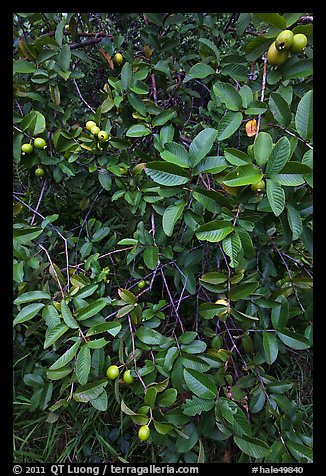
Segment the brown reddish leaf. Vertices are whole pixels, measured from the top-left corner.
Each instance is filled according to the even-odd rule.
[[[247,121],[246,126],[246,132],[248,137],[252,137],[252,136],[256,135],[257,131],[257,123],[256,119],[252,119],[252,120]]]
[[[147,45],[145,45],[143,49],[146,57],[149,58],[152,56],[154,50],[152,49]]]
[[[108,63],[110,68],[113,69],[114,69],[114,65],[113,61],[111,57],[106,51],[101,48],[100,50],[99,50]]]

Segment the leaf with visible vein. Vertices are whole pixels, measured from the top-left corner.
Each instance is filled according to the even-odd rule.
[[[271,179],[267,179],[266,182],[266,188],[268,201],[272,209],[273,213],[277,216],[281,214],[284,209],[285,205],[285,193],[281,185],[278,184],[278,183]]]
[[[87,383],[91,365],[91,355],[89,347],[88,348],[85,344],[80,350],[77,356],[76,363],[76,374],[77,380],[81,385],[85,385]]]

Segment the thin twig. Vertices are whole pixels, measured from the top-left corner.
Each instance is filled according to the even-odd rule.
[[[269,126],[278,128],[280,129],[289,135],[296,138],[306,145],[309,148],[313,150],[313,146],[308,143],[307,141],[300,137],[295,134],[284,127],[278,124],[272,123],[268,123]]]
[[[183,334],[185,331],[185,330],[177,309],[175,305],[172,297],[168,286],[166,280],[163,270],[161,268],[161,273],[164,284],[166,289],[172,306],[176,316],[178,322],[181,328]]]
[[[263,58],[264,63],[263,70],[262,84],[261,97],[261,102],[265,101],[264,100],[265,89],[266,85],[267,67],[267,55],[265,54],[264,53]],[[255,137],[257,137],[258,133],[259,133],[261,118],[261,114],[258,115],[257,129]]]
[[[129,313],[128,316],[128,320],[131,337],[132,343],[133,352],[134,368],[135,372],[141,383],[144,389],[145,394],[147,390],[147,387],[141,376],[138,371],[137,367],[136,350],[135,343],[134,334],[130,317]],[[150,407],[150,417],[151,421],[153,419],[152,410]]]
[[[35,211],[37,212],[41,203],[41,202],[44,192],[46,184],[46,178],[43,183],[41,191],[38,202],[36,206]],[[36,213],[34,212],[31,222],[31,226],[32,225],[34,224],[35,216],[36,218]]]
[[[157,93],[156,80],[154,72],[151,76],[152,83],[153,95],[154,102],[157,106]]]
[[[59,230],[51,223],[47,223],[47,225],[51,226],[56,232],[64,242],[66,261],[66,266],[67,284],[68,289],[70,285],[70,283],[69,264],[68,245],[67,239],[63,236]],[[14,193],[13,192],[13,196],[26,207],[36,215],[37,215],[45,221],[45,217],[36,210],[31,207],[22,200]]]
[[[81,93],[78,85],[76,80],[74,79],[73,81],[76,88],[78,94],[83,103],[95,114],[96,112],[87,102],[83,97]]]

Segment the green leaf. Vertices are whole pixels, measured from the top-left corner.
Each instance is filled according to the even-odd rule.
[[[304,174],[309,174],[313,171],[306,165],[299,162],[291,161],[287,162],[280,172],[271,176],[274,181],[281,185],[290,186],[297,186],[303,184],[305,181]]]
[[[238,37],[241,37],[243,34],[246,28],[247,28],[251,21],[251,14],[249,13],[240,13],[240,14],[236,23],[236,32]]]
[[[114,100],[112,97],[108,96],[108,97],[104,99],[104,100],[100,106],[100,110],[102,114],[104,114],[108,112],[113,108],[115,104],[114,105]]]
[[[281,296],[277,297],[276,302],[277,306],[273,306],[271,314],[271,319],[273,326],[275,330],[279,330],[281,331],[286,325],[288,320],[289,314],[289,305],[288,301],[285,297],[281,295]]]
[[[91,285],[87,285],[83,286],[76,294],[73,295],[79,298],[83,298],[88,297],[91,295],[98,289],[99,285],[100,284],[89,284]]]
[[[268,201],[274,214],[278,216],[281,214],[284,209],[285,205],[285,193],[282,187],[275,181],[271,179],[267,179],[266,182],[266,188]]]
[[[15,299],[14,302],[16,305],[28,302],[35,301],[33,300],[51,299],[51,295],[46,292],[40,291],[31,291],[22,294]]]
[[[63,367],[73,359],[76,354],[81,343],[81,340],[79,340],[73,344],[71,348],[70,348],[60,357],[50,366],[49,370],[55,370],[59,369]]]
[[[121,81],[123,89],[123,90],[127,90],[130,88],[132,76],[132,67],[130,63],[126,62],[123,66],[121,70]]]
[[[248,61],[254,61],[258,58],[262,56],[269,47],[273,40],[269,38],[265,38],[265,37],[261,35],[256,37],[248,43],[245,49],[246,57]]]
[[[221,272],[207,272],[199,278],[199,281],[205,282],[206,283],[213,284],[217,285],[223,283],[227,281],[227,275]]]
[[[185,77],[183,82],[185,83],[192,79],[202,79],[212,74],[215,74],[215,70],[209,65],[204,63],[198,63],[194,65],[193,65],[188,73]]]
[[[176,165],[181,167],[188,168],[190,164],[189,163],[189,155],[185,147],[178,143],[172,141],[164,143],[164,149],[160,154],[161,158],[168,162]]]
[[[218,304],[207,302],[205,303],[200,303],[198,311],[199,311],[199,315],[208,320],[213,318],[213,317],[217,316],[221,313],[225,313],[225,306]]]
[[[222,141],[228,138],[234,134],[239,128],[243,119],[243,116],[241,112],[228,111],[223,117],[220,121],[217,127],[217,140]]]
[[[300,60],[294,54],[293,61],[291,61],[292,58],[288,61],[282,66],[282,75],[284,80],[288,80],[293,79],[309,77],[313,74],[313,59],[304,59]],[[312,90],[308,92],[312,92]]]
[[[201,358],[193,354],[189,354],[188,350],[199,350],[200,346],[196,349],[193,348],[200,344],[202,348],[198,354],[206,350],[202,344],[206,344],[204,342],[197,339],[191,343],[187,344],[183,344],[181,348],[182,350],[182,356],[177,360],[182,363],[183,367],[192,369],[196,370],[200,372],[207,372],[211,367],[210,363],[208,363]],[[179,340],[180,342],[180,337]]]
[[[164,214],[163,212],[162,224],[164,233],[168,236],[172,236],[174,227],[177,221],[181,218],[184,208],[186,204],[187,203],[183,202],[177,205],[171,205],[165,209]],[[156,265],[155,266],[155,267],[149,269],[155,269]]]
[[[65,18],[63,18],[58,24],[56,28],[55,35],[55,39],[58,45],[61,47],[62,45],[64,33],[63,33],[66,22]]]
[[[197,135],[192,141],[189,148],[189,154],[190,162],[192,167],[196,166],[210,151],[217,136],[217,130],[210,128],[206,128],[197,134]]]
[[[247,67],[243,64],[239,63],[228,63],[226,64],[222,64],[221,73],[226,76],[229,76],[232,80],[237,81],[244,82],[248,80],[248,71]]]
[[[142,100],[134,93],[129,93],[127,97],[130,104],[138,113],[144,117],[147,115],[147,111],[146,106]]]
[[[175,446],[176,452],[184,454],[189,453],[191,449],[195,446],[198,441],[198,432],[196,424],[194,422],[190,422],[183,428],[182,432],[176,428],[176,430],[179,435],[176,440]]]
[[[233,226],[229,222],[220,220],[214,220],[203,225],[197,228],[195,232],[196,236],[200,240],[212,242],[218,242],[222,240],[230,233],[234,230]]]
[[[226,108],[232,111],[239,111],[242,105],[242,101],[241,97],[239,93],[231,84],[223,82],[216,82],[213,87],[213,91],[216,97],[217,97],[225,104]]]
[[[13,74],[21,73],[24,74],[32,73],[36,70],[35,66],[32,62],[24,60],[14,60],[13,63]]]
[[[120,322],[116,321],[111,321],[113,322],[104,322],[91,327],[88,331],[86,335],[88,337],[104,333],[102,332],[107,332],[113,336],[114,338],[120,332],[122,325]]]
[[[174,427],[172,424],[160,422],[153,420],[155,430],[159,433],[163,435],[165,435],[172,432],[170,431],[174,429]]]
[[[30,132],[32,136],[36,136],[40,134],[44,131],[46,127],[46,123],[44,115],[38,111],[33,110],[23,118],[20,125],[23,132],[27,130],[27,128]]]
[[[201,188],[193,189],[193,197],[202,204],[204,208],[214,213],[217,211],[217,205],[226,207],[231,209],[231,200],[226,197],[221,193],[214,190],[209,190]]]
[[[273,393],[280,394],[284,393],[288,391],[293,387],[293,383],[291,382],[277,380],[276,381],[272,381],[272,382],[267,384],[266,388],[268,392]]]
[[[162,162],[158,161],[148,162],[145,171],[154,181],[162,185],[169,186],[175,186],[184,184],[188,182],[190,178],[188,173],[180,167],[176,165]]]
[[[56,370],[48,370],[46,371],[46,375],[49,380],[61,380],[71,373],[73,369],[70,367],[62,367]]]
[[[241,284],[236,286],[232,286],[230,290],[229,295],[230,300],[235,301],[246,298],[252,294],[257,288],[259,283],[257,282],[253,282],[255,283],[249,283]]]
[[[230,266],[234,268],[238,266],[241,257],[242,249],[242,244],[240,239],[238,235],[233,233],[233,234],[229,235],[225,238],[223,240],[222,245],[223,249],[227,256],[229,256],[230,260]]]
[[[184,414],[190,416],[194,416],[198,414],[200,415],[204,412],[211,410],[214,407],[215,403],[213,400],[209,400],[202,398],[200,398],[195,395],[190,399],[187,399],[182,405],[182,410]]]
[[[156,246],[150,246],[145,249],[143,253],[143,257],[145,265],[150,269],[153,270],[157,267],[159,260],[159,248]]]
[[[24,228],[14,229],[13,232],[13,237],[18,243],[22,244],[26,244],[38,237],[43,231],[43,229],[38,227],[26,227]]]
[[[163,13],[146,13],[142,14],[145,15],[148,20],[159,26],[163,26],[164,18],[164,17]]]
[[[132,410],[125,404],[124,400],[121,400],[121,404],[120,405],[121,411],[127,415],[132,416],[134,416],[138,414],[136,413]]]
[[[286,20],[286,27],[288,27],[292,25],[297,22],[297,20],[303,16],[305,14],[303,13],[284,13],[284,17]]]
[[[67,72],[69,71],[71,59],[71,52],[70,45],[68,44],[64,44],[58,54],[58,63],[62,71]]]
[[[258,100],[254,100],[249,104],[247,109],[245,110],[245,114],[250,116],[255,115],[263,114],[267,109],[267,105],[263,102]]]
[[[73,329],[76,329],[80,327],[74,318],[67,304],[63,298],[61,301],[61,309],[62,317],[64,321],[67,326]]]
[[[303,226],[301,216],[298,210],[291,205],[287,204],[287,216],[290,228],[292,232],[292,237],[293,241],[298,239],[301,235],[303,230]]]
[[[288,139],[283,135],[277,142],[274,147],[268,160],[266,170],[266,174],[270,176],[270,175],[279,173],[283,168],[289,159],[290,157],[290,143]]]
[[[288,329],[282,329],[281,331],[277,331],[277,334],[280,339],[284,344],[293,349],[298,350],[302,350],[310,348],[311,346],[309,339],[295,332],[287,330]]]
[[[60,320],[58,312],[54,306],[52,305],[47,305],[43,308],[42,313],[42,318],[43,318],[48,329],[49,330],[50,330],[60,323]]]
[[[136,337],[142,342],[148,345],[160,345],[162,341],[163,337],[161,334],[153,329],[142,326],[137,329],[136,333]]]
[[[154,70],[160,71],[170,78],[171,77],[169,65],[169,62],[164,60],[159,60],[153,67]]]
[[[278,28],[283,31],[286,27],[286,19],[281,15],[277,13],[254,13],[255,17],[256,16],[265,22]]]
[[[107,384],[108,382],[105,378],[105,381],[97,381],[89,383],[78,388],[78,390],[74,392],[73,397],[74,400],[78,402],[86,403],[97,398],[103,391],[104,388]]]
[[[78,310],[76,318],[79,321],[85,320],[97,314],[107,305],[107,301],[103,298],[99,298],[94,302],[88,305],[83,307]]]
[[[248,85],[244,84],[239,90],[239,94],[242,100],[242,107],[246,109],[248,106],[253,100],[253,93],[251,89]]]
[[[265,404],[266,400],[266,396],[262,387],[260,385],[252,394],[249,405],[249,409],[250,413],[259,413],[263,408]]]
[[[201,162],[194,167],[193,172],[194,175],[197,175],[203,172],[208,172],[212,174],[217,174],[228,167],[229,164],[227,162],[224,158],[224,157],[220,155],[218,156],[208,156],[201,160]]]
[[[152,123],[153,127],[160,126],[164,125],[165,124],[169,121],[176,117],[177,115],[176,111],[169,109],[167,109],[158,114],[153,120]]]
[[[266,457],[269,454],[270,450],[269,446],[262,440],[245,435],[239,436],[234,434],[234,441],[241,451],[249,456],[259,459]]]
[[[222,415],[224,419],[228,422],[232,424],[234,421],[234,414],[236,413],[237,409],[238,408],[234,408],[232,404],[234,402],[230,402],[227,398],[222,397],[220,398],[219,398],[217,402]]]
[[[177,397],[177,390],[174,388],[168,388],[170,389],[166,389],[158,398],[158,405],[161,407],[171,407],[174,403]]]
[[[43,348],[45,349],[47,348],[56,342],[63,334],[69,330],[69,327],[64,323],[59,323],[59,324],[52,328],[46,335]]]
[[[258,167],[251,164],[243,165],[238,167],[233,171],[227,174],[223,180],[223,183],[228,186],[231,187],[241,186],[253,184],[258,182],[262,179],[263,175]]]
[[[203,207],[212,213],[217,213],[220,208],[217,204],[217,202],[212,198],[207,194],[204,192],[211,192],[210,190],[202,189],[198,189],[197,191],[193,191],[192,195],[194,199],[198,201]],[[213,193],[217,194],[217,192],[212,191]],[[201,192],[203,191],[204,193]]]
[[[215,384],[212,378],[202,373],[192,369],[184,369],[183,374],[187,387],[196,395],[201,398],[212,400],[216,397],[217,393],[217,389]]]
[[[126,136],[129,137],[143,137],[149,135],[151,132],[149,128],[143,124],[138,124],[131,126],[126,133]]]
[[[263,345],[264,351],[266,355],[266,359],[267,363],[271,365],[276,359],[278,354],[278,345],[275,333],[271,332],[264,331],[262,332],[263,338]]]
[[[102,240],[110,233],[110,228],[107,226],[105,226],[96,231],[92,237],[92,242],[95,243]]]
[[[28,321],[37,315],[38,313],[45,305],[41,303],[34,303],[23,307],[16,317],[13,322],[13,326]]]
[[[133,305],[128,305],[121,307],[117,314],[117,317],[120,318],[128,314],[132,311],[134,310],[135,306]]]
[[[297,442],[288,440],[287,442],[286,440],[286,445],[289,450],[293,456],[298,462],[303,463],[313,463],[313,453],[311,448],[305,445],[298,443]]]
[[[153,408],[155,404],[155,402],[157,395],[157,390],[153,387],[149,387],[146,391],[144,397],[144,401],[149,407]]]
[[[118,293],[121,299],[127,303],[133,305],[137,302],[137,298],[135,295],[135,294],[128,290],[123,288],[119,288],[118,291]]]
[[[234,148],[225,148],[224,151],[225,159],[231,164],[236,166],[247,165],[250,161],[250,157],[245,153],[244,152]]]
[[[80,350],[79,350],[76,361],[76,376],[77,380],[81,385],[85,385],[87,383],[89,374],[90,373],[91,363],[91,355],[89,347],[85,346],[84,344]]]
[[[98,173],[98,178],[99,182],[104,190],[109,191],[111,190],[112,183],[112,179],[110,175],[107,170],[103,169],[100,169]]]
[[[220,53],[218,49],[214,43],[210,40],[206,38],[200,38],[198,41],[203,44],[211,50],[214,55],[217,62],[219,62],[220,58]]]
[[[93,407],[100,411],[107,411],[108,405],[108,395],[105,389],[104,389],[100,395],[96,398],[91,400],[90,402]]]
[[[237,226],[235,231],[238,236],[239,236],[244,253],[245,256],[250,259],[256,256],[256,252],[250,235],[246,229],[239,226]]]
[[[269,106],[272,113],[276,121],[284,127],[286,127],[290,124],[291,120],[291,112],[288,104],[285,100],[280,94],[272,92],[270,96],[269,102]]]
[[[295,117],[295,123],[296,129],[301,137],[305,140],[310,141],[312,140],[313,132],[313,92],[314,91],[310,90],[303,96],[298,105]]]

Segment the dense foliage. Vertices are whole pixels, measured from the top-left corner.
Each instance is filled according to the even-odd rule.
[[[308,13],[18,13],[14,15],[14,55],[13,146],[14,191],[13,268],[14,283],[15,461],[86,462],[268,462],[273,463],[312,462],[311,385],[312,307],[312,43],[312,16]],[[288,50],[281,65],[267,63],[267,51],[284,29],[306,36],[308,44],[298,52]]]

